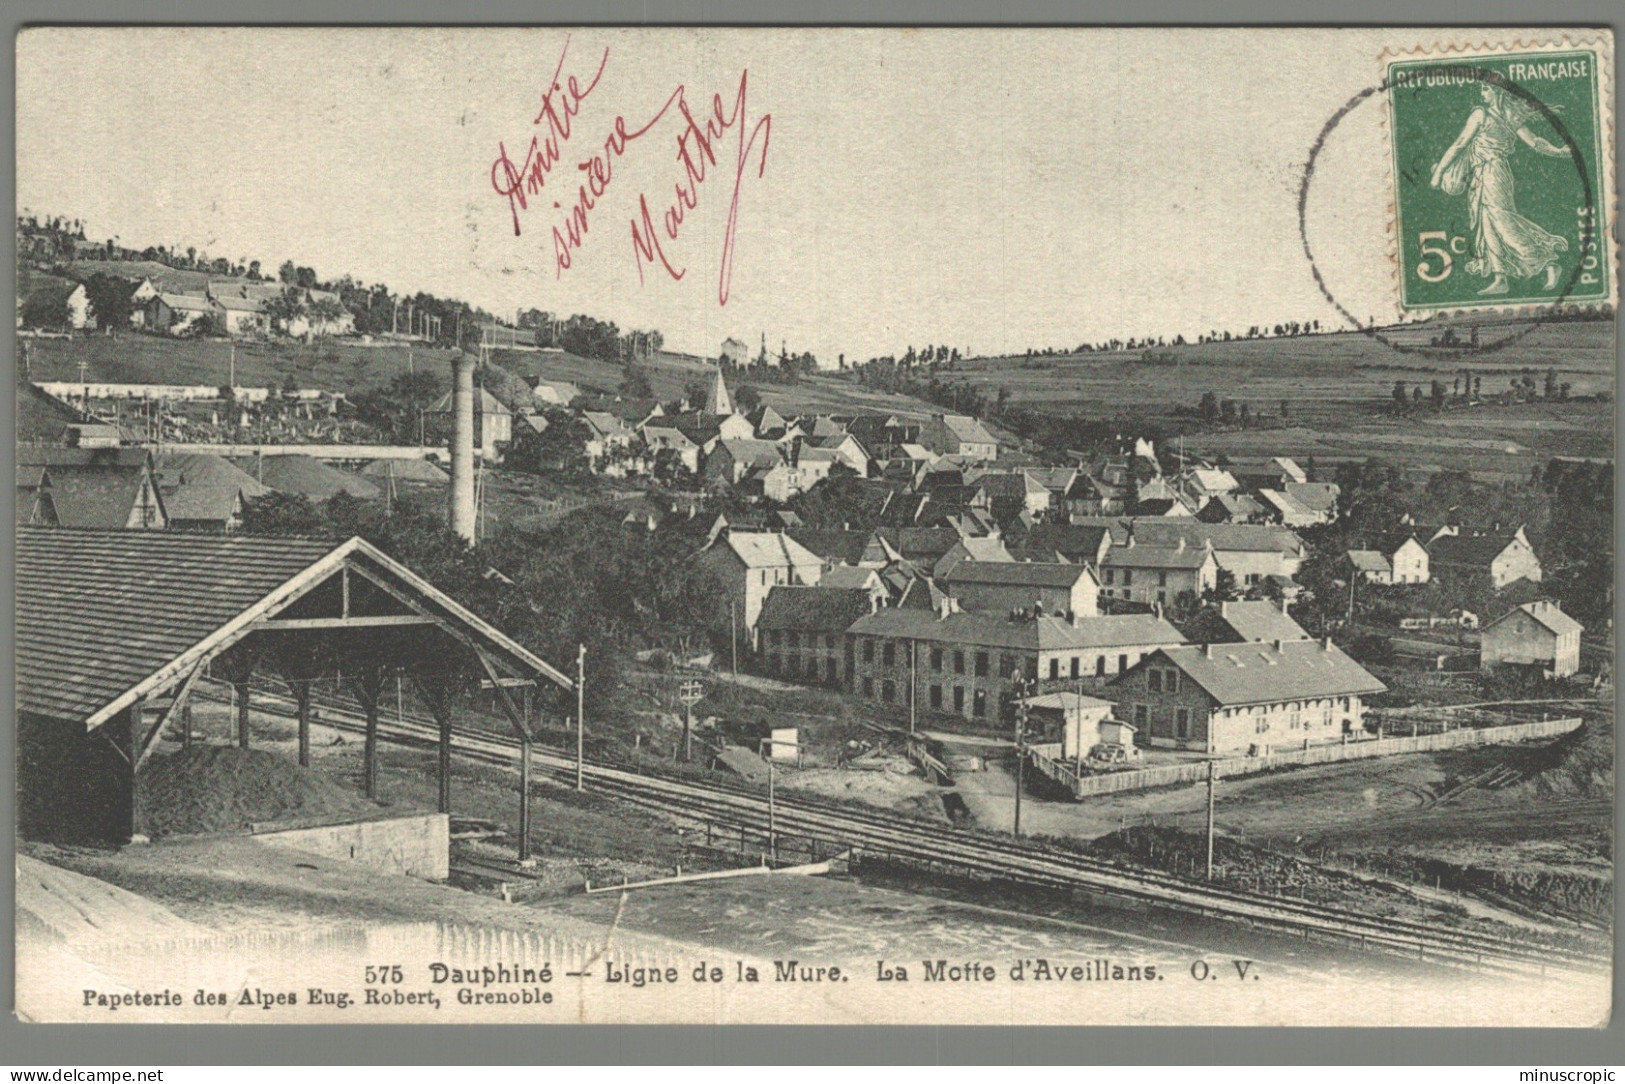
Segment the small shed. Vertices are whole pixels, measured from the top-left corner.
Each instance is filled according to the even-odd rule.
[[[1117,744],[1132,745],[1134,727],[1109,718],[1114,702],[1074,692],[1063,691],[1031,697],[1027,701],[1029,728],[1029,739],[1060,742],[1062,759],[1076,760],[1087,756],[1096,744]]]

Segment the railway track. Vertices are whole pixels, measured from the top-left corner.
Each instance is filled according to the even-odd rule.
[[[815,840],[834,848],[851,848],[856,854],[1047,888],[1091,892],[1199,915],[1241,922],[1253,928],[1338,942],[1437,963],[1519,973],[1602,969],[1608,962],[1574,950],[1528,944],[1473,931],[1447,930],[1406,920],[1372,917],[1352,910],[1187,881],[1163,872],[1124,867],[1096,858],[1013,839],[995,839],[879,809],[856,810],[825,800],[779,795],[770,818],[777,836]],[[766,836],[770,817],[766,797],[748,786],[641,774],[610,763],[586,761],[582,773],[593,789],[649,810]],[[517,770],[518,740],[486,730],[456,725],[453,749],[462,757]],[[438,744],[438,726],[410,715],[379,722],[380,737],[405,745],[431,749]],[[571,755],[533,747],[532,773],[573,785],[577,763]],[[321,724],[350,732],[364,730],[364,715],[340,703],[320,703]],[[252,695],[256,707],[293,712],[293,698],[256,687]],[[219,698],[200,685],[199,695]]]

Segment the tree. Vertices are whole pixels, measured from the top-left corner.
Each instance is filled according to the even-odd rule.
[[[1392,394],[1396,404],[1396,409],[1402,412],[1406,408],[1408,401],[1408,394],[1405,380],[1395,380]]]
[[[684,384],[683,397],[687,404],[689,410],[702,410],[706,407],[709,397],[709,382],[705,379],[696,377],[689,380]]]
[[[386,388],[363,391],[348,398],[359,419],[384,431],[394,443],[404,445],[419,443],[423,413],[435,404],[446,390],[447,380],[437,372],[421,371],[397,374]]]
[[[1219,412],[1217,397],[1211,390],[1202,395],[1199,406],[1199,414],[1204,421],[1211,422],[1217,419]]]
[[[1445,387],[1439,379],[1433,379],[1430,386],[1430,394],[1431,404],[1435,412],[1442,412],[1445,401]]]
[[[250,279],[257,280],[261,279],[261,262],[258,260],[253,260],[248,263],[247,274]]]
[[[33,291],[25,300],[20,314],[25,328],[60,329],[69,327],[71,315],[68,297],[71,292],[69,288],[45,287]]]
[[[84,282],[90,310],[96,321],[97,327],[103,329],[128,327],[134,310],[132,298],[133,291],[124,280],[98,272]]]
[[[653,398],[654,393],[649,371],[642,365],[633,364],[626,367],[622,383],[621,392],[626,398],[638,400]]]
[[[300,287],[308,289],[317,288],[319,280],[315,269],[309,267],[301,266],[296,268],[295,281]]]
[[[1558,381],[1555,367],[1550,367],[1547,371],[1544,382],[1544,399],[1551,400],[1557,398]]]
[[[734,404],[739,411],[746,413],[754,413],[762,404],[761,392],[753,386],[747,384],[739,387],[732,395]]]
[[[280,266],[278,272],[278,280],[287,285],[292,285],[296,284],[297,278],[297,268],[291,259],[283,262]]]

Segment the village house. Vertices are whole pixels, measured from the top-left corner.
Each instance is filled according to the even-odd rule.
[[[16,462],[18,515],[28,514],[30,522],[48,523],[65,527],[137,529],[164,529],[169,522],[150,451],[141,447],[68,448],[18,445]]]
[[[754,644],[756,622],[768,593],[778,585],[817,585],[825,568],[822,560],[786,534],[729,529],[700,551],[695,560],[716,575],[736,609],[738,618]]]
[[[531,389],[536,402],[539,406],[552,406],[565,407],[570,405],[582,394],[580,388],[575,384],[561,380],[536,378]]]
[[[950,713],[971,720],[1010,720],[1014,695],[1024,692],[1093,688],[1160,647],[1184,642],[1180,634],[1169,623],[1147,615],[1077,617],[1072,620],[1046,615],[1001,616],[960,610],[952,598],[945,598],[936,609],[904,607],[882,609],[855,622],[848,631],[847,644],[853,677],[849,691],[884,704],[907,706],[911,698],[921,712]]]
[[[869,472],[870,460],[861,443],[850,434],[842,432],[820,436],[810,435],[808,438],[812,446],[831,452],[839,463],[844,465],[860,477],[866,477]]]
[[[148,301],[144,321],[146,327],[152,331],[178,335],[187,331],[198,321],[207,316],[223,316],[223,309],[207,297],[185,294],[160,293]]]
[[[643,440],[648,459],[652,465],[662,451],[671,451],[686,470],[697,475],[700,468],[702,449],[680,429],[663,424],[663,419],[657,418],[645,423],[639,432]]]
[[[579,416],[588,429],[588,437],[582,448],[593,472],[611,477],[621,477],[642,472],[643,460],[632,452],[636,431],[624,421],[612,413],[599,411],[582,411]]]
[[[1267,515],[1264,505],[1251,495],[1241,492],[1217,494],[1208,499],[1195,516],[1205,523],[1252,523],[1261,521]]]
[[[728,337],[722,343],[719,350],[719,360],[731,363],[736,366],[742,367],[749,364],[749,345],[735,337]]]
[[[984,496],[986,505],[995,519],[1002,523],[1014,518],[1024,511],[1037,517],[1049,511],[1051,504],[1051,492],[1025,471],[991,472],[980,475],[973,484]]]
[[[751,471],[769,470],[784,463],[782,451],[776,443],[752,439],[722,439],[704,460],[703,477],[707,485],[722,483],[732,486],[739,485]]]
[[[756,625],[763,671],[772,676],[842,688],[851,677],[846,669],[845,632],[853,623],[877,609],[877,596],[866,587],[834,586],[822,582],[815,586],[777,585],[770,590],[763,603]]]
[[[1185,594],[1198,598],[1215,586],[1219,566],[1210,545],[1191,546],[1182,535],[1169,544],[1141,543],[1131,534],[1126,545],[1111,547],[1101,564],[1101,591],[1107,598],[1166,607]]]
[[[1183,472],[1178,476],[1177,485],[1180,493],[1192,508],[1199,508],[1212,497],[1237,491],[1241,484],[1227,471],[1219,468],[1203,467],[1194,467]],[[1143,491],[1140,498],[1146,497]]]
[[[1387,687],[1328,640],[1279,641],[1175,646],[1160,648],[1108,687],[1120,713],[1136,727],[1141,742],[1152,746],[1193,750],[1212,755],[1258,755],[1340,741],[1364,731],[1364,698],[1383,691]]]
[[[1430,578],[1430,556],[1428,551],[1412,534],[1407,534],[1380,541],[1379,548],[1351,550],[1346,555],[1352,573],[1366,582],[1383,585],[1428,583]]]
[[[509,408],[484,388],[479,387],[474,398],[474,433],[475,447],[487,461],[495,461],[513,438],[513,416]],[[446,392],[426,413],[439,430],[450,433],[453,423],[453,398],[451,392]]]
[[[1303,483],[1309,481],[1306,471],[1290,457],[1280,456],[1231,456],[1224,462],[1224,468],[1242,486],[1249,489],[1271,488],[1280,490],[1289,483]]]
[[[1561,610],[1556,600],[1539,600],[1519,606],[1484,627],[1481,634],[1481,669],[1490,670],[1504,666],[1538,667],[1550,678],[1564,678],[1579,671],[1580,640],[1583,626]]]
[[[985,429],[980,421],[970,416],[947,414],[936,414],[921,427],[918,443],[939,455],[961,456],[970,460],[993,461],[998,455],[998,441]]]
[[[1305,556],[1303,541],[1291,529],[1278,525],[1248,524],[1209,524],[1193,519],[1150,518],[1146,519],[1104,518],[1085,521],[1091,524],[1102,523],[1113,528],[1113,548],[1122,546],[1131,534],[1141,543],[1170,545],[1183,537],[1188,548],[1210,545],[1219,568],[1229,571],[1241,587],[1252,587],[1271,579],[1290,580],[1297,575]]]
[[[1441,528],[1425,543],[1433,576],[1448,574],[1486,579],[1495,590],[1500,590],[1520,580],[1538,583],[1543,578],[1542,566],[1522,527],[1514,531],[1477,534],[1464,534],[1454,527]]]
[[[38,288],[28,296],[31,304],[48,298],[52,305],[61,305],[66,314],[65,328],[80,330],[92,325],[95,314],[83,284],[71,282],[53,282]]]
[[[986,561],[964,560],[955,564],[939,578],[940,586],[958,601],[964,610],[1007,614],[1013,611],[1037,608],[1042,612],[1058,616],[1093,616],[1097,614],[1099,585],[1093,572],[1085,565],[1019,561]]]
[[[1258,497],[1264,506],[1266,519],[1290,527],[1307,527],[1330,523],[1335,519],[1339,489],[1336,485],[1325,483],[1293,484],[1281,490],[1266,488],[1258,490]]]

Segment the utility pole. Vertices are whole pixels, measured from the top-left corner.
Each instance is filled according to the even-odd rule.
[[[1028,683],[1024,673],[1019,670],[1012,673],[1012,681],[1016,687],[1018,699],[1017,706],[1015,744],[1017,763],[1013,829],[1013,835],[1019,838],[1021,834],[1021,819],[1025,753],[1024,742],[1028,710],[1027,699]]]
[[[580,793],[584,788],[584,669],[586,653],[584,644],[579,644],[578,649],[578,660],[576,684],[577,690],[577,729],[576,790]]]
[[[736,679],[738,675],[738,657],[736,603],[730,599],[730,634],[732,658],[732,674]]]
[[[910,674],[911,674],[909,700],[910,719],[908,732],[912,735],[916,733],[917,725],[917,693],[918,689],[917,666],[918,644],[917,639],[911,641]]]
[[[234,341],[229,344],[228,386],[234,390],[235,386],[235,345]]]
[[[1215,788],[1216,782],[1216,759],[1210,759],[1208,763],[1209,767],[1207,786],[1206,858],[1206,880],[1211,881],[1213,877],[1214,829]]]

